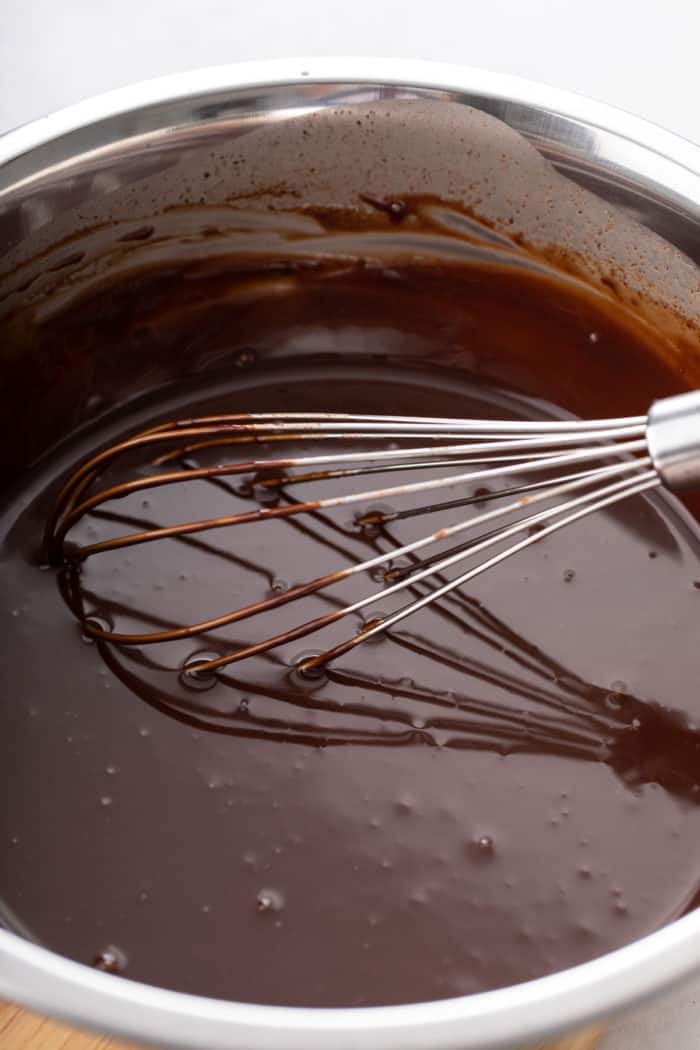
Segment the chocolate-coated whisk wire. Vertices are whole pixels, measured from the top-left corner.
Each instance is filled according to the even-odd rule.
[[[164,423],[107,448],[80,466],[65,482],[47,519],[44,545],[49,563],[76,569],[89,559],[133,546],[186,537],[239,525],[294,518],[359,504],[358,525],[371,526],[475,506],[478,511],[407,542],[255,602],[193,624],[149,633],[129,633],[109,629],[87,617],[82,627],[90,637],[125,646],[142,646],[198,636],[257,616],[264,625],[264,614],[340,584],[349,578],[385,567],[384,586],[273,636],[261,629],[260,640],[191,667],[186,673],[208,673],[313,634],[421,583],[430,588],[389,614],[365,620],[361,630],[303,662],[308,672],[387,630],[548,535],[630,497],[662,485],[682,487],[697,480],[695,434],[700,416],[700,395],[695,393],[656,402],[648,416],[586,421],[463,420],[322,413],[294,413],[208,416]],[[142,529],[92,543],[74,544],[70,537],[81,520],[120,500],[161,487],[242,478],[237,494],[255,495],[256,488],[274,494],[300,484],[319,486],[319,496],[181,523]],[[103,479],[136,453],[150,457],[150,472],[111,485]],[[204,467],[192,461],[194,452],[221,448],[232,458]],[[342,482],[377,475],[386,483],[358,491],[345,491]],[[271,442],[295,445],[293,456],[269,456]],[[426,551],[415,563],[395,571],[389,563]],[[424,495],[425,504],[401,507],[403,497]],[[465,494],[443,500],[441,490],[457,488]],[[396,484],[387,484],[383,475],[398,475]],[[374,507],[391,499],[391,511]],[[81,618],[80,603],[72,603],[73,612]],[[414,473],[402,483],[400,475],[410,470]],[[441,575],[447,570],[457,571],[452,579]],[[263,454],[250,456],[250,445]]]

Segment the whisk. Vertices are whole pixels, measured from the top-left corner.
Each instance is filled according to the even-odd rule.
[[[357,634],[304,660],[300,670],[310,673],[431,604],[530,545],[588,515],[662,485],[677,492],[700,485],[700,390],[655,401],[646,416],[585,421],[505,421],[327,413],[274,413],[205,416],[169,422],[137,434],[94,455],[68,478],[55,501],[46,525],[45,546],[48,562],[74,572],[87,560],[111,551],[238,525],[289,518],[353,504],[370,505],[418,493],[427,497],[425,506],[367,511],[356,519],[359,526],[381,527],[392,521],[474,505],[482,511],[399,546],[217,617],[174,629],[140,634],[119,632],[85,616],[79,603],[72,606],[87,635],[111,644],[142,646],[198,636],[290,604],[364,572],[372,577],[384,565],[384,587],[369,589],[367,595],[283,632],[187,666],[185,674],[202,675],[316,632],[424,581],[429,589],[389,614],[367,619]],[[149,489],[238,476],[257,478],[256,485],[273,493],[301,484],[321,484],[330,490],[319,498],[260,507],[225,516],[148,529],[78,546],[71,541],[71,533],[82,518],[108,503]],[[108,468],[133,452],[155,452],[148,474],[102,488],[100,484]],[[420,479],[361,491],[339,492],[345,479],[420,470]],[[253,458],[246,446],[274,442],[308,446],[309,455]],[[239,450],[237,459],[202,467],[193,458],[199,452],[220,447]],[[434,493],[457,486],[466,494],[455,499],[432,502]],[[425,557],[427,548],[456,540],[449,548]],[[445,581],[443,572],[459,565],[458,575]],[[402,556],[410,556],[409,565],[395,566]]]

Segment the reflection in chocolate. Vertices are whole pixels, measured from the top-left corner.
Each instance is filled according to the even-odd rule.
[[[0,514],[3,649],[0,719],[0,915],[69,957],[177,989],[258,1002],[335,1006],[428,1000],[522,981],[593,957],[658,927],[691,906],[700,880],[698,570],[700,536],[687,511],[669,495],[642,496],[547,539],[311,677],[298,670],[314,637],[228,668],[217,676],[184,676],[191,664],[383,587],[385,575],[355,580],[264,615],[203,637],[142,649],[89,644],[66,607],[66,600],[123,631],[176,627],[273,594],[476,511],[454,490],[440,513],[372,522],[373,507],[358,507],[364,526],[346,509],[197,535],[88,559],[79,573],[40,569],[38,549],[46,513],[61,478],[91,451],[160,420],[218,411],[322,410],[500,417],[634,413],[685,382],[653,351],[653,334],[618,305],[550,273],[472,263],[347,257],[329,250],[342,235],[328,237],[329,255],[312,268],[280,255],[267,262],[150,271],[66,307],[35,330],[33,348],[60,396],[74,395],[75,424],[91,417],[87,401],[99,397],[100,414],[18,481]],[[222,478],[115,500],[79,523],[71,540],[90,543],[121,532],[306,498],[315,482],[274,489],[251,477],[245,485]],[[44,449],[66,425],[66,400],[42,420]],[[115,468],[113,480],[136,476],[151,464],[137,455]],[[191,452],[202,466],[230,453],[215,447]],[[58,369],[50,348],[76,369]],[[411,567],[396,561],[389,580]]]

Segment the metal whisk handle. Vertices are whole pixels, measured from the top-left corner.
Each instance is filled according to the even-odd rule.
[[[653,465],[666,486],[675,491],[680,491],[700,488],[700,390],[658,400],[652,404],[648,414],[647,429],[647,442]]]

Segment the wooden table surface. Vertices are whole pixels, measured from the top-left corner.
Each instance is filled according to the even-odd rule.
[[[0,1050],[137,1050],[137,1048],[116,1041],[108,1037],[80,1032],[51,1020],[36,1015],[12,1005],[0,1003]]]

